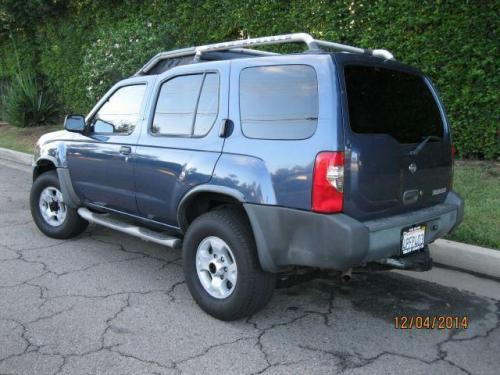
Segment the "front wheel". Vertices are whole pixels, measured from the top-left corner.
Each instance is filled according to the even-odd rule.
[[[272,296],[275,284],[275,276],[262,270],[259,263],[254,240],[248,220],[242,212],[233,208],[224,208],[215,211],[211,211],[199,217],[190,225],[185,236],[183,248],[183,265],[186,281],[191,294],[199,306],[206,312],[216,318],[227,321],[239,319],[251,315],[266,305]]]
[[[31,189],[30,198],[30,207],[32,216],[38,228],[46,235],[53,238],[61,239],[65,239],[73,237],[84,231],[88,224],[88,222],[81,218],[78,214],[76,209],[67,206],[64,200],[56,171],[49,171],[39,176],[34,182]]]

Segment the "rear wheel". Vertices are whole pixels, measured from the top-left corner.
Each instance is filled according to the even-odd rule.
[[[56,171],[49,171],[39,176],[34,182],[31,189],[30,198],[30,207],[32,216],[38,228],[46,235],[53,238],[61,239],[65,239],[73,237],[84,231],[89,223],[83,219],[78,215],[77,210],[66,205],[60,187],[58,177]]]
[[[251,315],[266,305],[270,299],[275,285],[275,276],[262,270],[259,263],[255,246],[255,242],[247,219],[243,213],[233,208],[224,208],[209,212],[197,218],[189,227],[184,240],[183,251],[183,264],[186,281],[189,289],[194,299],[203,310],[216,318],[223,320],[235,320]]]

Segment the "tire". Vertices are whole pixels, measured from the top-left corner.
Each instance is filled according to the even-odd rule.
[[[36,224],[40,231],[49,237],[59,239],[66,239],[74,237],[78,235],[84,231],[88,225],[88,222],[81,218],[78,214],[76,209],[65,206],[57,174],[55,170],[51,170],[40,175],[33,183],[30,194],[30,207],[32,216]],[[46,197],[48,193],[53,199],[51,204],[55,204],[56,207],[50,211],[53,216],[50,220],[46,218],[48,214],[42,213],[42,206],[44,203],[47,208],[46,201],[42,199],[42,193]],[[59,200],[61,204],[57,203]]]
[[[183,251],[183,267],[186,281],[190,292],[196,302],[206,313],[220,320],[228,321],[240,319],[251,315],[265,306],[271,298],[275,285],[276,279],[274,274],[268,273],[261,269],[251,228],[246,217],[240,210],[233,208],[222,208],[204,214],[197,218],[189,227],[184,238]],[[201,271],[199,276],[197,257],[198,250],[202,255],[206,242],[214,241],[214,237],[222,240],[229,248],[228,258],[234,257],[234,259],[226,259],[226,264],[235,261],[237,270],[237,279],[229,295],[224,297],[211,295],[207,288],[202,284],[202,280],[211,280],[215,279],[209,271]],[[226,284],[231,278],[230,273],[234,266],[230,264]],[[212,250],[215,256],[216,250]]]

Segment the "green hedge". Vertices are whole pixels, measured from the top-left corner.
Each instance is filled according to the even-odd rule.
[[[0,0],[0,21],[4,25],[0,32],[0,80],[11,75],[16,64],[11,50],[14,41],[23,63],[47,78],[58,91],[67,111],[85,113],[102,93],[115,81],[131,74],[143,63],[158,51],[210,42],[291,32],[306,31],[317,37],[372,48],[386,48],[392,51],[397,59],[420,68],[431,77],[441,94],[453,129],[454,142],[461,156],[493,158],[499,156],[499,119],[498,24],[500,4],[496,1],[435,0],[429,1],[400,0],[368,1],[280,1],[276,0],[216,1],[176,0],[164,1],[133,1],[75,0],[63,2],[55,0],[31,0],[21,7],[13,0]]]

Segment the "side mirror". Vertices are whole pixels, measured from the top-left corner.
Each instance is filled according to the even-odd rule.
[[[67,115],[64,122],[64,127],[67,131],[79,133],[83,133],[85,130],[86,125],[84,116],[80,115]]]
[[[115,128],[113,124],[104,121],[100,119],[96,120],[93,126],[93,131],[97,134],[112,134],[115,132]]]

